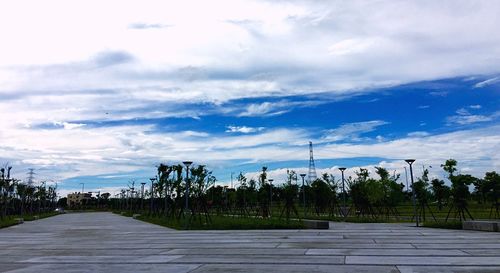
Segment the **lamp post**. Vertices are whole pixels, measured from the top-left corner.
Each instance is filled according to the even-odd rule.
[[[185,212],[187,212],[189,208],[189,190],[190,186],[189,175],[189,169],[190,165],[194,162],[190,161],[184,161],[183,163],[186,167],[186,182],[185,199]]]
[[[416,221],[416,226],[419,227],[419,218],[417,214],[416,207],[416,195],[414,186],[414,182],[412,169],[412,165],[415,161],[415,159],[406,159],[405,162],[407,162],[409,165],[410,169],[410,173],[412,189],[412,196],[413,202],[414,214]]]
[[[273,203],[272,198],[272,183],[274,180],[272,179],[267,180],[270,182],[270,209],[269,213],[271,216],[272,206],[272,201]]]
[[[155,176],[154,178],[150,178],[151,184],[150,201],[150,215],[153,212],[154,208],[154,181],[156,180]]]
[[[82,195],[84,192],[84,183],[80,183],[81,186],[82,184]]]
[[[408,175],[406,166],[404,167],[405,173],[406,184],[407,194],[409,190],[408,181]]]
[[[306,174],[302,173],[304,174],[300,174],[300,175],[302,179],[302,191],[303,199],[303,203],[304,217],[306,214],[306,203],[305,190],[304,181]]]
[[[141,210],[144,210],[144,192],[145,184],[147,183],[143,182],[141,184]]]
[[[341,171],[342,177],[342,192],[343,202],[342,213],[345,218],[347,216],[346,209],[346,197],[345,186],[344,171],[347,169],[344,167],[340,167],[339,170]]]

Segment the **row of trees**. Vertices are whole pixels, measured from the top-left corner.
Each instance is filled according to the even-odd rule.
[[[24,183],[20,180],[11,177],[11,166],[7,166],[0,169],[0,220],[14,216],[32,215],[54,210],[56,206],[57,200],[56,186],[47,186],[45,182],[41,182],[39,186],[35,186]]]
[[[269,218],[270,216],[288,219],[292,217],[299,218],[306,214],[320,216],[338,217],[347,215],[365,217],[390,217],[415,216],[411,213],[397,211],[403,205],[409,205],[414,197],[417,210],[416,215],[424,219],[429,216],[436,218],[433,212],[448,209],[446,219],[451,216],[461,220],[473,217],[468,208],[469,202],[474,199],[478,202],[492,204],[489,218],[499,218],[500,176],[495,172],[489,172],[481,179],[465,174],[456,174],[457,161],[450,159],[441,166],[448,174],[451,186],[446,185],[443,180],[436,178],[430,180],[428,170],[424,170],[422,176],[417,178],[410,191],[405,190],[403,183],[399,182],[400,176],[395,174],[391,175],[386,168],[375,167],[376,177],[372,177],[367,169],[361,168],[345,180],[346,190],[342,192],[341,181],[330,174],[324,174],[314,181],[299,186],[298,175],[293,171],[289,171],[285,181],[274,181],[268,178],[267,168],[264,166],[256,179],[248,179],[242,172],[237,176],[237,189],[215,184],[216,178],[202,165],[193,167],[188,170],[182,165],[170,165],[162,164],[158,166],[156,178],[151,179],[151,185],[142,184],[141,189],[137,190],[134,184],[117,196],[113,201],[115,208],[146,211],[151,214],[179,219],[187,215],[209,223],[211,214]],[[474,191],[470,193],[469,186],[474,186]],[[345,207],[342,201],[345,197]],[[298,209],[303,208],[302,214]]]

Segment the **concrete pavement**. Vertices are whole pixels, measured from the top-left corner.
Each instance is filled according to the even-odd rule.
[[[0,230],[0,272],[235,272],[405,272],[500,272],[500,233],[433,229],[412,227],[407,224],[371,224],[331,223],[330,230],[269,230],[247,231],[178,231],[146,223],[110,213],[82,213],[60,215]]]

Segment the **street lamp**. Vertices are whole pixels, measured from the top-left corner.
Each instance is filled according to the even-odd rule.
[[[189,169],[190,165],[194,162],[190,161],[184,161],[183,163],[186,167],[186,182],[185,199],[185,212],[187,212],[189,208],[189,190],[190,186],[189,175]]]
[[[141,182],[141,210],[144,210],[144,192],[145,184],[146,184],[145,182]]]
[[[151,184],[150,201],[150,215],[153,211],[154,207],[154,182],[156,179],[156,177],[152,177],[154,178],[150,178]]]
[[[416,207],[416,196],[414,184],[413,174],[412,169],[412,165],[415,161],[415,159],[406,159],[405,162],[407,162],[409,165],[410,169],[410,173],[412,189],[412,196],[413,202],[414,214],[416,221],[416,226],[419,227],[419,218],[417,214]]]
[[[303,201],[304,217],[306,214],[306,203],[305,190],[304,181],[306,174],[302,173],[304,174],[300,174],[300,175],[302,179],[302,185],[303,197]]]
[[[267,180],[270,182],[270,209],[269,213],[271,216],[272,206],[272,201],[273,203],[272,198],[272,183],[274,180],[275,179],[271,179]]]
[[[406,184],[407,193],[409,192],[408,179],[408,175],[406,165],[404,168],[405,172],[405,176]]]
[[[347,169],[344,167],[340,167],[339,170],[341,171],[342,175],[342,190],[343,204],[342,213],[345,218],[347,216],[346,209],[346,197],[345,186],[344,171]]]

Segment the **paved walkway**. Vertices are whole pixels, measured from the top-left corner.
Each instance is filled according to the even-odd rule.
[[[177,231],[145,223],[137,220],[108,213],[83,213],[61,215],[0,230],[0,272],[218,272],[371,272],[500,272],[500,233],[445,230],[409,227],[401,224],[365,224],[331,223],[331,230],[211,231]]]

